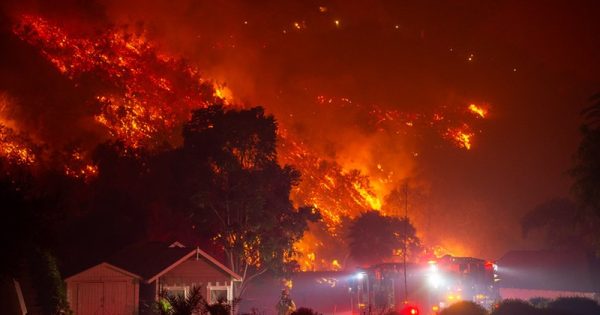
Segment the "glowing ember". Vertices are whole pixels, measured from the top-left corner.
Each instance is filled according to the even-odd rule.
[[[86,181],[93,179],[98,173],[98,166],[91,163],[84,157],[83,153],[79,150],[75,150],[64,160],[66,160],[64,168],[64,171],[66,175]]]
[[[34,163],[36,159],[31,141],[26,137],[16,132],[16,123],[8,118],[12,101],[8,95],[4,93],[0,93],[0,156],[12,163],[23,165],[29,165]]]
[[[468,107],[469,111],[474,114],[481,118],[485,118],[487,115],[487,110],[484,108],[475,104],[470,104]]]
[[[463,148],[470,151],[472,145],[471,141],[474,134],[470,129],[468,125],[464,125],[459,128],[449,128],[447,131],[447,137],[454,141],[458,147]]]
[[[369,114],[369,124],[379,131],[394,135],[405,136],[410,134],[413,135],[421,130],[431,129],[436,131],[443,139],[447,139],[460,148],[470,149],[475,133],[471,131],[471,125],[466,121],[472,121],[465,117],[464,112],[447,107],[442,107],[430,114],[424,113],[412,113],[389,109],[385,109],[376,105],[364,106],[353,102],[347,98],[334,99],[323,96],[317,96],[317,103],[322,105],[335,106],[342,108],[358,108],[362,110],[367,110]],[[485,108],[471,103],[468,108],[470,113],[474,114],[479,118],[486,118],[489,111]],[[461,122],[460,127],[456,127],[457,121]]]
[[[34,164],[36,157],[31,146],[26,138],[20,135],[14,133],[12,129],[0,125],[0,156],[4,157],[10,162],[18,164]]]

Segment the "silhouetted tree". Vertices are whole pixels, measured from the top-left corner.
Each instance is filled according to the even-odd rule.
[[[56,259],[49,251],[45,250],[36,249],[32,254],[29,260],[30,270],[34,285],[37,291],[37,302],[44,311],[45,314],[56,315],[63,315],[72,314],[67,301],[67,297],[66,286],[58,269]]]
[[[586,230],[596,230],[600,225],[600,93],[595,95],[590,99],[591,105],[585,109],[582,113],[585,120],[581,127],[582,139],[575,156],[575,165],[570,172],[574,179],[572,190],[580,207],[580,216]],[[600,234],[596,233],[590,233],[590,241],[595,247],[598,255],[600,255]]]
[[[318,211],[310,207],[295,208],[290,199],[290,191],[299,182],[300,174],[289,166],[280,167],[277,162],[276,145],[276,123],[273,117],[265,115],[263,109],[259,107],[247,110],[224,110],[222,106],[213,106],[206,109],[195,111],[190,122],[184,126],[184,144],[182,149],[183,163],[190,174],[191,186],[196,188],[193,206],[189,216],[203,234],[224,250],[227,264],[231,269],[242,276],[243,280],[237,294],[242,294],[248,281],[268,271],[281,274],[297,269],[297,263],[293,259],[294,253],[293,244],[300,239],[307,228],[307,222],[319,219]]]
[[[542,231],[544,240],[550,248],[573,248],[585,246],[581,242],[583,232],[579,219],[577,205],[569,199],[563,198],[558,198],[542,203],[532,210],[525,214],[521,220],[521,225],[523,237],[528,237],[533,231]]]
[[[420,250],[420,241],[416,234],[416,230],[408,218],[401,218],[386,216],[377,211],[370,211],[362,214],[356,218],[351,222],[348,235],[350,240],[349,246],[350,256],[355,259],[358,263],[364,264],[368,264],[380,262],[390,258],[394,255],[401,255],[406,240],[407,254],[415,253]]]

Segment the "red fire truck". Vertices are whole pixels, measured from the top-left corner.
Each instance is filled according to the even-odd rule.
[[[495,264],[477,258],[445,256],[425,263],[388,263],[378,264],[359,272],[354,278],[355,283],[352,287],[356,296],[356,302],[357,306],[354,313],[365,314],[381,314],[393,311],[403,315],[435,314],[443,308],[455,302],[464,300],[476,302],[488,309],[498,298],[498,293],[495,285]]]

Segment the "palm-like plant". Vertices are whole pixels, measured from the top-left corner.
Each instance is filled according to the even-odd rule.
[[[206,302],[201,293],[201,288],[196,286],[191,288],[187,297],[182,294],[174,295],[169,295],[164,291],[160,294],[160,298],[157,304],[157,313],[161,315],[182,315],[203,314],[207,314],[206,306]]]

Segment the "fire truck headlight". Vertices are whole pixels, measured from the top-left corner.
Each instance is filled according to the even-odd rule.
[[[361,280],[365,277],[366,274],[364,272],[359,272],[361,273],[357,273],[355,276],[356,279]]]
[[[439,286],[443,285],[443,279],[440,274],[436,273],[431,273],[428,278],[428,283],[431,287],[436,288],[441,287]]]

